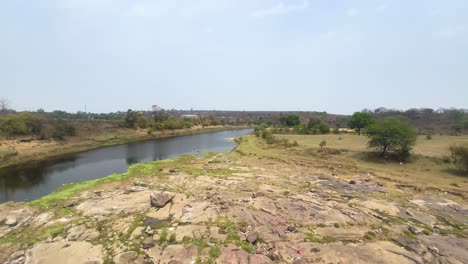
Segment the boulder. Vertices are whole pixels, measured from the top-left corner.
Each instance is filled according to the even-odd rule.
[[[150,194],[150,201],[151,205],[158,208],[162,208],[166,206],[175,196],[175,194],[167,192],[154,192]]]

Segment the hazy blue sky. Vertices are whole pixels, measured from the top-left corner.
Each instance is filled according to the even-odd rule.
[[[266,110],[316,110],[334,113],[350,113],[366,108],[384,107],[405,109],[412,107],[468,107],[468,0],[351,0],[347,1],[315,0],[166,0],[54,0],[2,0],[0,4],[0,96],[10,99],[13,108],[20,110],[35,110],[41,107],[48,111],[58,109],[70,111],[83,110],[86,103],[89,111],[102,112],[131,109],[149,109],[154,103],[166,108],[189,109]]]

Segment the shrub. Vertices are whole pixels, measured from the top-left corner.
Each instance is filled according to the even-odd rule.
[[[448,148],[450,149],[452,162],[460,169],[466,172],[468,172],[468,146],[461,146],[453,145]]]
[[[427,134],[426,137],[427,140],[432,140],[432,134]]]
[[[308,134],[326,134],[330,133],[330,126],[324,121],[318,118],[311,118],[308,123],[306,129]]]
[[[326,140],[322,140],[319,144],[320,148],[324,148],[322,147],[326,146],[327,142]]]
[[[60,139],[60,140],[64,139],[65,136],[74,136],[76,133],[75,127],[72,125],[62,120],[58,120],[54,125],[54,130],[52,134],[52,137],[55,139]]]
[[[0,132],[8,136],[19,135],[39,135],[41,132],[45,118],[37,114],[25,113],[20,113],[18,114],[8,114],[0,117]]]

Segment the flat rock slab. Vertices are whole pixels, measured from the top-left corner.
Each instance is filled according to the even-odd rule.
[[[400,208],[393,203],[388,201],[382,200],[369,199],[365,198],[360,198],[362,199],[354,199],[349,201],[365,207],[369,209],[376,210],[386,213],[393,216],[397,216],[400,212]]]
[[[341,241],[355,241],[363,239],[364,236],[369,230],[365,228],[348,228],[346,229],[342,228],[326,227],[324,228],[319,228],[316,230],[316,234],[322,236],[329,236]]]
[[[182,245],[168,245],[161,254],[159,261],[159,263],[193,263],[197,260],[198,254],[197,248],[193,246],[186,247]],[[157,263],[157,259],[153,259],[154,262]]]
[[[435,216],[419,211],[411,209],[406,209],[405,213],[400,215],[402,216],[400,217],[412,219],[424,224],[431,226],[437,223],[437,219]]]
[[[422,260],[419,256],[400,247],[392,243],[383,241],[373,243],[355,244],[350,243],[345,245],[341,243],[325,244],[306,242],[294,244],[286,242],[276,242],[272,251],[280,258],[282,262],[291,263],[360,263],[364,264],[371,263],[376,263],[391,264],[395,263],[404,264],[423,264]]]
[[[150,207],[148,201],[148,197],[151,192],[149,191],[143,191],[141,192],[123,193],[119,193],[115,192],[114,195],[111,195],[106,198],[92,199],[94,200],[88,200],[78,205],[76,208],[80,213],[86,216],[104,216],[112,214],[117,214],[121,213],[128,214],[142,211]]]
[[[438,254],[447,257],[458,260],[461,263],[468,263],[468,239],[459,238],[444,236],[419,236],[420,240],[431,249],[438,251]]]
[[[41,243],[37,244],[31,249],[26,252],[26,264],[63,264],[86,263],[103,263],[102,246],[100,245],[95,246],[87,242],[55,242],[53,243]]]

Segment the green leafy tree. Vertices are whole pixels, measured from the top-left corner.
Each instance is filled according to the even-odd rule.
[[[351,129],[355,129],[355,130],[360,136],[362,129],[366,128],[373,123],[373,119],[370,113],[364,112],[357,112],[352,115],[352,116],[348,124],[348,125]]]
[[[298,115],[297,115],[291,114],[293,115],[288,115],[285,119],[285,125],[289,127],[294,127],[300,124],[300,119]]]
[[[413,126],[412,126],[407,122],[397,118],[386,118],[377,121],[372,125],[368,127],[368,135],[370,139],[368,143],[370,147],[378,149],[383,157],[386,155],[388,151],[393,151],[398,154],[399,157],[404,160],[409,157],[411,149],[416,144],[417,133]]]

